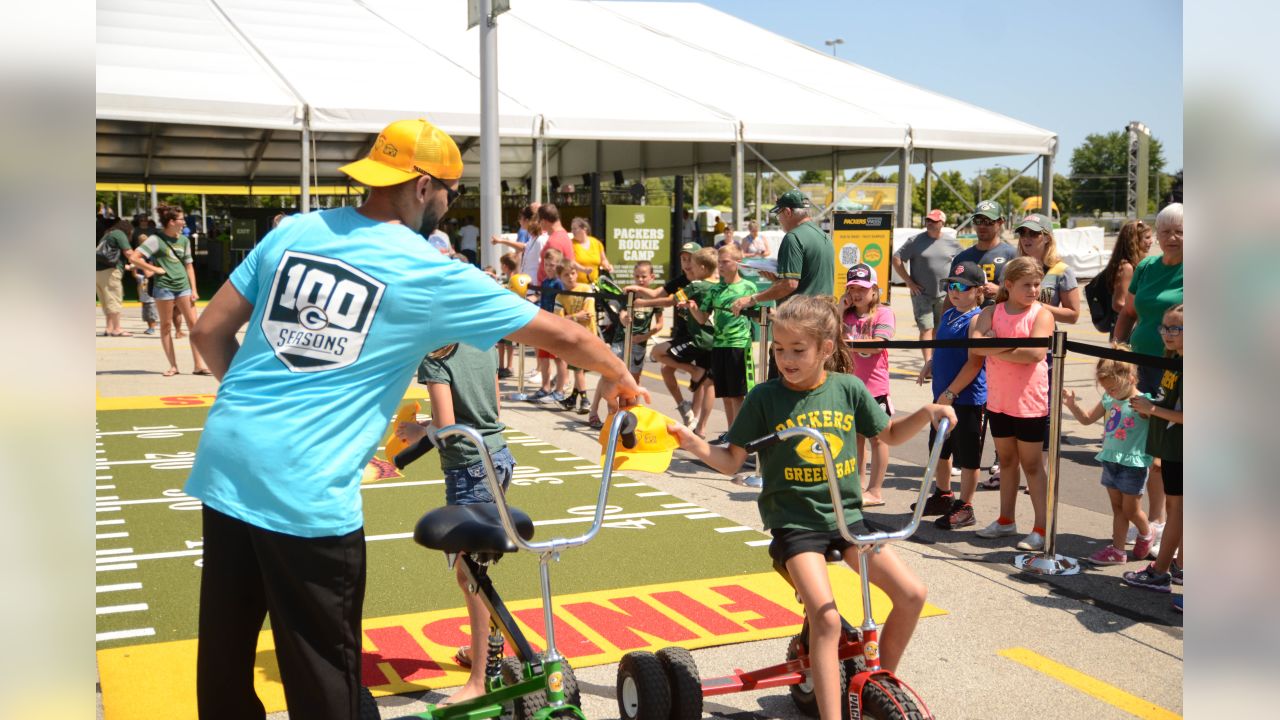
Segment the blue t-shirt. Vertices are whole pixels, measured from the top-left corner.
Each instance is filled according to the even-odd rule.
[[[527,245],[531,237],[528,231],[523,228],[519,228],[517,232],[517,242],[523,245]]]
[[[935,349],[932,358],[932,387],[935,398],[939,397],[957,376],[968,360],[968,350],[964,348],[946,348],[940,347]],[[950,339],[968,339],[971,321],[982,311],[976,307],[965,314],[953,307],[944,312],[936,334],[937,340]],[[985,405],[987,394],[985,368],[982,368],[972,382],[956,395],[953,405]]]
[[[429,250],[421,235],[402,225],[372,221],[350,207],[304,214],[270,232],[234,271],[229,282],[254,307],[242,344],[233,359],[208,416],[185,491],[213,509],[264,529],[304,537],[335,536],[356,530],[363,524],[360,479],[424,354],[454,341],[484,349],[529,323],[537,311],[533,305],[494,284],[484,272]]]
[[[558,278],[548,278],[541,284],[544,289],[539,298],[539,306],[544,310],[548,312],[554,312],[556,303],[557,291],[565,289],[563,284]]]

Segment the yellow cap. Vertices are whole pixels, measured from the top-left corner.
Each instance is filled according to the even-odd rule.
[[[620,438],[616,449],[613,470],[637,470],[655,473],[665,472],[669,466],[673,452],[679,445],[677,438],[668,432],[667,427],[679,423],[645,406],[635,406],[626,409],[635,415],[637,422],[635,448],[627,449]],[[606,447],[614,415],[612,413],[605,421],[598,439],[603,451]],[[606,460],[602,451],[601,464]]]
[[[358,182],[371,187],[383,187],[399,184],[428,174],[440,180],[456,180],[461,177],[463,169],[460,151],[451,137],[424,119],[394,121],[380,133],[367,157],[338,169]]]
[[[521,297],[525,296],[531,283],[531,278],[528,274],[518,273],[510,277],[508,285],[511,290]]]

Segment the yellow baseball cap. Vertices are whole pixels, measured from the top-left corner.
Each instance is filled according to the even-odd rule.
[[[367,157],[341,167],[338,169],[360,183],[371,187],[383,187],[399,184],[428,174],[440,180],[457,180],[462,176],[463,164],[458,146],[450,136],[424,119],[394,121],[380,133]]]
[[[532,280],[528,274],[518,273],[510,277],[508,285],[511,290],[521,297],[524,297],[527,292]]]
[[[636,439],[635,448],[626,449],[620,437],[615,454],[613,470],[637,470],[655,473],[665,472],[669,466],[673,452],[679,445],[677,438],[668,432],[667,427],[678,423],[674,420],[645,406],[635,406],[626,409],[637,418]],[[605,421],[598,440],[602,448],[601,464],[606,460],[602,450],[607,447],[609,432],[615,414],[611,414]]]

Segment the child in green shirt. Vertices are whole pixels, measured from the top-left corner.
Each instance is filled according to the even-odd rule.
[[[753,383],[749,371],[751,367],[751,343],[752,329],[750,319],[737,314],[732,309],[735,300],[755,294],[757,289],[755,284],[739,275],[738,263],[742,258],[741,249],[735,244],[728,244],[718,249],[718,265],[720,284],[710,298],[710,314],[700,307],[690,307],[690,314],[699,324],[706,324],[709,318],[714,330],[711,360],[711,371],[716,397],[723,400],[728,423],[732,426],[745,396]],[[724,444],[727,436],[723,434],[716,444]]]

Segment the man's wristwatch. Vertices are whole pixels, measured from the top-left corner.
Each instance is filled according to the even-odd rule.
[[[954,402],[957,396],[956,394],[948,389],[946,389],[940,394],[944,397],[953,402]]]

